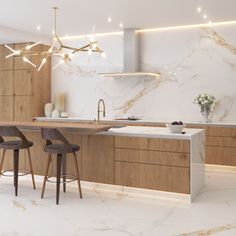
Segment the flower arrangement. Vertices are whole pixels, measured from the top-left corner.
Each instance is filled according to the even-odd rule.
[[[206,93],[201,93],[203,94],[200,94],[194,99],[194,103],[199,105],[200,107],[201,112],[205,119],[205,122],[211,122],[211,119],[210,121],[209,116],[213,109],[216,103],[216,98],[213,96]]]

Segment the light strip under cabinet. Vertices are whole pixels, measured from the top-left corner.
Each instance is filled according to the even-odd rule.
[[[160,75],[159,73],[149,72],[123,72],[125,73],[119,72],[121,73],[117,72],[119,73],[98,73],[99,76],[104,77],[122,78],[125,77],[159,77]]]

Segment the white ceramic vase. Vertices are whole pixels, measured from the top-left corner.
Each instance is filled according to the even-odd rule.
[[[52,118],[60,118],[60,113],[57,109],[54,109],[53,113],[52,111]]]
[[[51,103],[47,103],[46,105],[45,103],[44,109],[44,113],[46,117],[52,117],[53,108],[53,104]]]

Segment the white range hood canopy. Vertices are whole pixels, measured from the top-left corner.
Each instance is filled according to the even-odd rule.
[[[123,47],[124,63],[123,68],[123,72],[105,73],[99,73],[100,76],[107,77],[132,77],[143,76],[154,77],[158,77],[161,75],[158,73],[150,72],[146,72],[140,71],[139,60],[139,33],[136,32],[136,29],[124,29],[124,33],[123,36],[124,40]]]

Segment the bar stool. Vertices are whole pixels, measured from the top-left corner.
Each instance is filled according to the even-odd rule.
[[[48,173],[51,160],[52,154],[56,154],[57,161],[56,176],[56,204],[58,205],[59,201],[60,185],[60,183],[63,183],[63,191],[66,192],[66,183],[69,182],[75,181],[77,180],[80,197],[81,199],[82,197],[82,193],[81,189],[80,178],[77,159],[76,156],[76,152],[80,150],[79,146],[75,144],[70,144],[68,141],[57,129],[53,128],[43,128],[41,129],[42,133],[42,138],[46,140],[46,144],[44,150],[44,151],[48,153],[48,157],[45,175],[43,185],[41,196],[41,198],[43,198],[46,184],[46,181],[51,182],[50,179],[53,176],[48,176]],[[75,164],[76,176],[69,175],[71,176],[70,181],[65,178],[69,176],[66,173],[66,154],[68,153],[72,153],[74,158]],[[61,143],[52,143],[55,141],[59,141]],[[61,177],[63,178],[61,182]],[[62,170],[62,175],[61,172],[61,168]]]
[[[22,176],[24,175],[31,174],[33,184],[33,188],[36,189],[32,164],[31,156],[29,148],[33,146],[33,143],[27,140],[27,139],[23,134],[17,127],[13,126],[0,126],[0,149],[2,149],[3,150],[2,155],[2,159],[0,165],[0,176],[12,176],[4,174],[9,171],[14,171],[14,178],[15,196],[19,195],[18,194],[18,176]],[[22,174],[19,174],[19,150],[21,149],[26,149],[27,151],[28,158],[29,162],[30,170],[21,170]],[[2,171],[3,166],[6,152],[8,150],[13,150],[13,158],[14,168],[9,170],[6,170]],[[19,140],[5,141],[3,137],[15,137]]]

